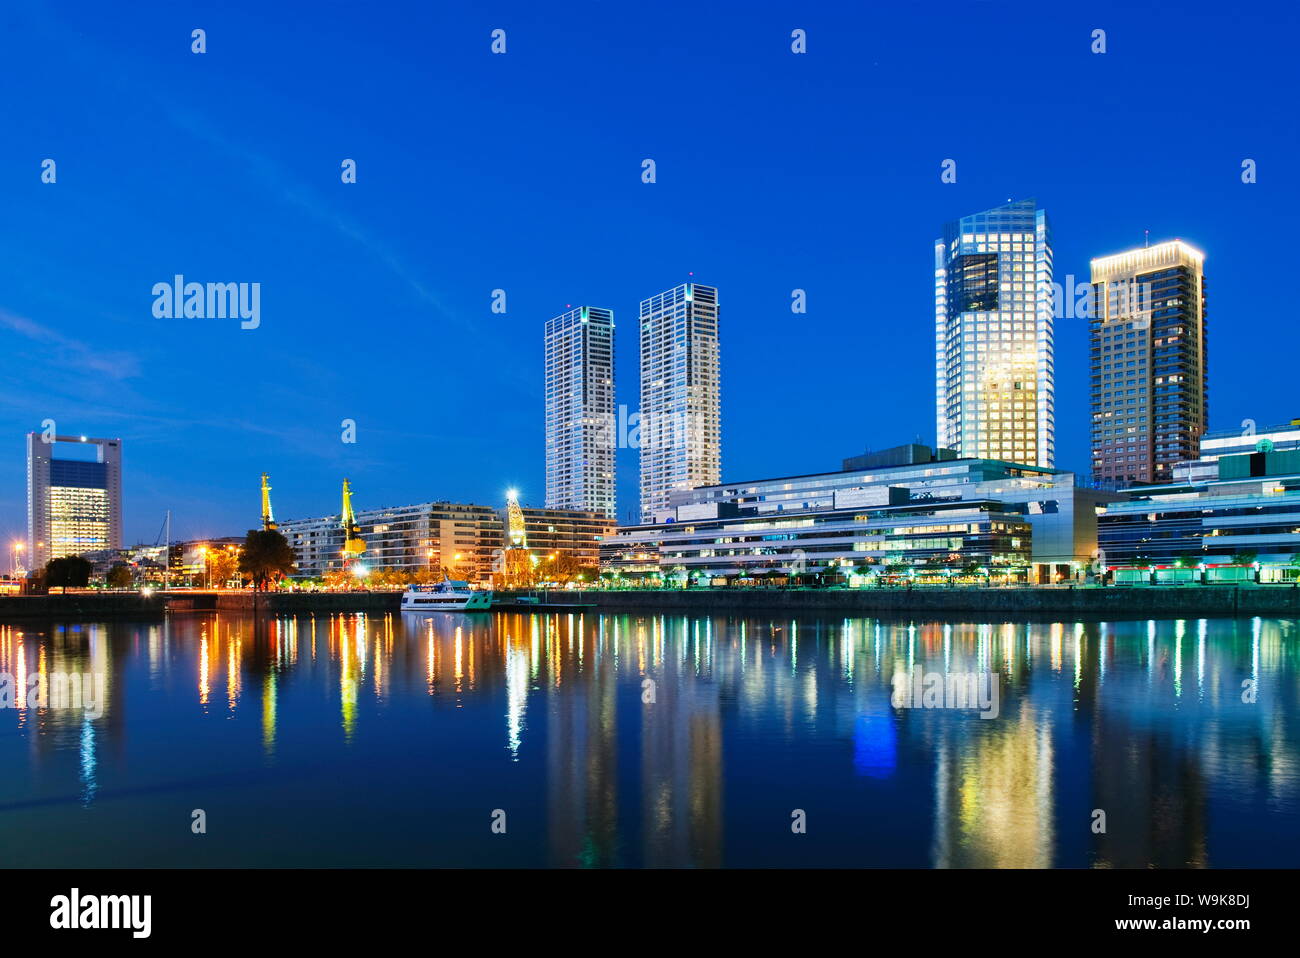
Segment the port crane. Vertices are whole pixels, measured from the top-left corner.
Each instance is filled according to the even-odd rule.
[[[517,588],[528,584],[531,578],[532,569],[531,560],[527,545],[525,519],[518,501],[517,490],[510,489],[507,493],[506,524],[506,547],[503,554],[502,571],[506,587]]]
[[[352,491],[349,478],[343,479],[341,526],[344,532],[344,543],[342,549],[344,571],[350,571],[366,550],[366,544],[360,534],[352,504]]]
[[[262,520],[262,527],[264,531],[277,530],[277,525],[273,516],[270,494],[271,488],[268,474],[264,472],[261,476]]]

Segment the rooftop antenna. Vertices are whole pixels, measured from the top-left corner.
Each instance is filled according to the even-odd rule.
[[[1149,248],[1149,228],[1144,231],[1144,248]]]

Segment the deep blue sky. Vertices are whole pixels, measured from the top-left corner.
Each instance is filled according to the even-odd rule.
[[[1291,299],[1297,196],[1294,6],[967,2],[939,4],[168,3],[8,4],[0,14],[0,224],[0,351],[5,359],[0,401],[0,536],[25,528],[24,434],[51,417],[62,431],[124,438],[127,541],[153,540],[168,506],[179,537],[240,533],[257,522],[259,473],[270,471],[281,518],[336,511],[341,477],[353,478],[359,508],[443,498],[496,504],[511,484],[535,505],[544,499],[541,324],[572,302],[616,310],[619,402],[637,409],[636,303],[689,277],[721,288],[724,477],[735,479],[830,469],[864,447],[934,439],[932,243],[947,220],[1015,198],[1036,197],[1053,219],[1057,276],[1087,278],[1089,258],[1152,240],[1183,237],[1208,253],[1212,429],[1300,417],[1292,371],[1300,340]],[[235,321],[154,319],[150,287],[178,272],[193,280],[262,283],[262,328],[243,332]],[[1056,329],[1058,464],[1087,469],[1087,324],[1060,319]],[[636,452],[620,451],[620,518],[636,502]],[[790,314],[790,290],[807,289],[808,314]],[[793,28],[808,30],[808,54],[789,52]],[[208,53],[190,53],[192,28],[207,29]],[[358,184],[340,183],[342,159],[357,159]],[[1258,161],[1258,184],[1239,182],[1244,157]],[[508,54],[490,54],[490,32],[507,30]],[[940,183],[940,162],[957,159],[958,183]],[[490,292],[507,290],[508,314],[491,314]],[[1107,30],[1108,53],[1090,53],[1090,32]],[[58,183],[40,183],[40,162],[56,159]],[[658,183],[640,183],[644,157],[657,160]],[[342,419],[357,420],[358,443],[340,442]]]

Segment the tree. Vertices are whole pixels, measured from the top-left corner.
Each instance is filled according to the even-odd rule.
[[[295,555],[286,538],[277,529],[265,530],[248,530],[238,564],[239,571],[252,580],[255,590],[268,590],[272,582],[277,583],[285,576],[295,572]]]
[[[372,571],[368,577],[369,584],[373,587],[403,587],[419,582],[421,577],[420,573],[413,571],[407,571],[399,569],[380,569]]]
[[[91,562],[80,556],[66,556],[49,560],[45,566],[44,577],[46,587],[77,588],[87,586],[93,568]]]
[[[218,587],[236,577],[239,570],[239,557],[236,552],[225,549],[212,549],[206,555],[208,584]]]
[[[324,576],[324,581],[327,588],[331,590],[338,590],[346,588],[350,586],[354,577],[346,571],[342,569],[327,570]]]
[[[556,552],[541,558],[536,570],[538,580],[545,582],[551,582],[564,585],[573,580],[586,568],[578,557],[568,552]]]
[[[1231,558],[1232,563],[1236,565],[1252,565],[1258,559],[1258,552],[1255,550],[1240,550],[1234,553]]]
[[[132,585],[133,577],[129,566],[122,562],[117,562],[112,565],[106,577],[106,583],[110,588],[121,589],[128,588]]]

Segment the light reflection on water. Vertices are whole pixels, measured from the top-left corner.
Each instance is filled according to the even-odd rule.
[[[1297,718],[1297,624],[1292,620],[1174,620],[1097,623],[980,623],[701,617],[446,614],[427,617],[347,615],[253,619],[212,615],[176,616],[164,622],[0,625],[0,673],[10,675],[11,708],[0,709],[0,866],[219,865],[1144,867],[1294,866],[1300,862],[1300,722]],[[1001,692],[997,718],[982,719],[972,710],[895,708],[890,678],[915,667],[925,673],[995,675]],[[48,707],[52,676],[98,671],[106,676],[102,716]],[[193,808],[205,809],[209,833],[195,837],[188,828]],[[497,808],[509,816],[506,835],[488,827]],[[808,818],[806,835],[790,830],[796,808]],[[1105,815],[1105,833],[1092,831],[1098,810]]]

